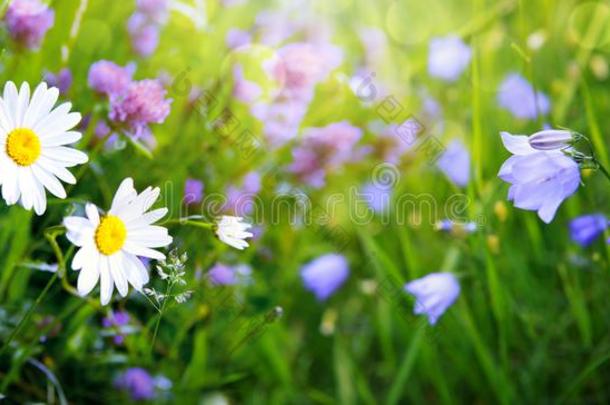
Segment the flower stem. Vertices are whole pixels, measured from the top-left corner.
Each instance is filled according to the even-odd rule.
[[[606,168],[598,161],[597,160],[597,164],[599,169],[610,182],[610,174]]]
[[[55,272],[43,290],[28,310],[24,316],[13,330],[4,344],[0,350],[0,356],[4,353],[9,346],[11,342],[20,331],[27,322],[35,310],[45,297],[48,292],[58,277],[58,272]]]
[[[172,286],[173,288],[173,283],[169,283],[165,293],[164,295],[163,302],[159,311],[159,315],[156,322],[154,330],[153,335],[151,346],[151,354],[154,350],[154,348],[161,320],[163,316],[164,311],[171,292]]]
[[[203,228],[206,229],[213,229],[214,225],[215,224],[203,222],[185,219],[186,218],[180,218],[178,219],[172,219],[165,222],[161,225],[185,225]]]

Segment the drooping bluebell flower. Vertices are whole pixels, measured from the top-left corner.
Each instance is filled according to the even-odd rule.
[[[506,109],[512,113],[516,118],[523,119],[534,119],[539,115],[546,115],[550,109],[550,102],[547,96],[541,92],[536,92],[531,84],[524,78],[518,74],[514,73],[507,76],[500,86],[498,97],[498,102],[501,107]]]
[[[591,214],[577,217],[572,220],[569,225],[571,239],[577,243],[584,247],[588,246],[606,230],[609,224],[605,215],[601,214]]]
[[[417,315],[424,314],[428,317],[428,321],[430,325],[435,325],[444,312],[455,302],[460,293],[460,286],[457,279],[453,274],[444,272],[432,273],[427,275],[422,278],[407,283],[404,288],[407,292],[415,297],[414,313]]]
[[[134,401],[150,400],[155,397],[155,382],[153,378],[145,369],[138,367],[134,367],[128,369],[115,380],[115,388],[126,391]]]
[[[463,144],[459,140],[455,139],[449,144],[437,162],[438,166],[449,179],[457,185],[461,187],[467,186],[470,178],[470,154]]]
[[[580,172],[578,164],[572,159],[558,150],[544,151],[538,151],[530,146],[527,136],[513,135],[503,131],[501,135],[505,148],[514,155],[505,161],[498,174],[501,179],[511,184],[508,195],[508,200],[514,202],[515,207],[527,210],[537,211],[539,218],[549,224],[553,219],[558,208],[564,200],[570,196],[577,190],[580,183]]]
[[[393,188],[391,187],[382,187],[373,183],[367,183],[362,187],[361,194],[368,205],[375,213],[380,214],[385,212],[389,209],[390,205]]]
[[[430,41],[428,63],[428,71],[430,76],[441,79],[448,82],[453,82],[457,80],[470,62],[472,57],[472,49],[467,45],[457,36],[449,36],[442,38],[435,38]]]
[[[305,288],[313,292],[316,297],[319,301],[323,301],[327,299],[345,282],[349,275],[349,268],[348,263],[345,257],[339,254],[325,254],[303,266],[300,272]]]

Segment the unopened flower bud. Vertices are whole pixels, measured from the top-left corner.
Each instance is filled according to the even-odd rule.
[[[566,130],[544,130],[535,133],[528,138],[529,143],[532,148],[539,150],[547,150],[562,149],[568,147],[575,139],[573,132]]]

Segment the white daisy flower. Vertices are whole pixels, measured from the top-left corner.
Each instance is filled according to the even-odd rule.
[[[27,210],[34,208],[37,215],[42,215],[46,209],[46,200],[45,189],[58,198],[66,198],[66,193],[60,181],[75,185],[76,179],[66,168],[87,162],[88,158],[85,153],[65,146],[81,139],[81,133],[70,130],[77,125],[81,118],[79,113],[70,111],[72,103],[66,102],[53,109],[59,94],[58,88],[50,88],[43,82],[38,85],[30,98],[30,89],[28,83],[24,82],[18,92],[14,83],[10,81],[5,84],[3,94],[0,100],[0,183],[2,187],[2,197],[9,206],[19,202]]]
[[[75,255],[72,262],[72,269],[80,271],[77,284],[78,293],[83,296],[89,293],[100,280],[100,293],[102,306],[110,301],[115,284],[121,296],[126,297],[129,283],[139,292],[150,279],[146,268],[137,256],[161,260],[165,260],[165,255],[153,249],[171,245],[172,238],[164,227],[151,225],[167,214],[168,208],[161,208],[146,212],[159,197],[160,189],[149,187],[138,195],[131,178],[127,178],[122,182],[117,191],[107,214],[100,216],[98,209],[94,204],[86,204],[86,217],[65,217],[64,224],[67,229],[67,237],[72,243],[80,248]]]
[[[216,225],[215,233],[221,241],[237,249],[242,250],[250,245],[245,240],[245,238],[250,238],[254,235],[246,230],[252,227],[250,224],[243,222],[241,217],[227,216],[222,216]]]

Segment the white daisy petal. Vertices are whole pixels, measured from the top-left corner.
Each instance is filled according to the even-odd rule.
[[[32,128],[35,132],[40,134],[42,137],[46,136],[45,129],[52,125],[68,114],[72,106],[70,102],[66,102],[61,104],[48,113],[45,117],[41,118]]]
[[[100,300],[102,305],[107,305],[111,299],[114,286],[113,280],[110,272],[109,265],[108,257],[101,254],[98,266],[100,274]]]
[[[47,90],[47,86],[45,82],[41,82],[36,88],[32,96],[32,98],[23,119],[23,126],[32,127],[38,117],[40,107],[46,97]]]
[[[42,155],[36,163],[36,164],[40,165],[43,169],[48,171],[64,182],[70,184],[76,184],[76,178],[64,167],[55,162],[43,156]]]
[[[56,136],[68,131],[76,126],[80,122],[81,118],[81,114],[76,112],[72,112],[55,119],[55,121],[47,123],[47,125],[41,129],[40,133],[42,138],[48,138]]]
[[[120,252],[108,257],[110,272],[117,288],[117,289],[122,297],[126,296],[128,292],[128,287],[127,278],[125,273],[123,269],[123,254]]]
[[[54,87],[47,89],[44,99],[41,102],[37,109],[37,116],[35,117],[31,127],[33,128],[37,126],[42,120],[46,118],[57,101],[59,94],[59,90]]]
[[[127,278],[129,282],[136,290],[140,291],[144,285],[148,283],[149,279],[148,271],[140,259],[135,256],[128,253],[123,254],[124,267],[125,266]]]
[[[97,227],[99,225],[100,219],[98,208],[93,204],[89,203],[87,203],[85,208],[87,217],[91,221],[92,225]]]
[[[15,120],[16,127],[21,127],[23,124],[23,119],[27,110],[29,105],[30,91],[29,85],[27,82],[23,82],[19,91],[16,109]]]
[[[159,226],[149,226],[135,230],[129,230],[127,240],[130,242],[139,244],[146,247],[153,248],[165,247],[172,243],[172,237],[168,235],[167,229]]]
[[[63,186],[54,176],[43,170],[37,165],[33,165],[31,168],[32,171],[37,180],[48,190],[57,197],[61,199],[65,199],[67,195]]]
[[[43,183],[42,185],[39,181],[35,181],[36,185],[33,191],[34,191],[33,200],[35,213],[40,216],[43,215],[46,210],[47,203]]]
[[[71,167],[75,165],[86,163],[88,160],[88,156],[84,153],[75,149],[60,146],[56,147],[48,148],[43,151],[43,156],[48,158],[57,162],[61,162],[67,167]]]
[[[90,221],[85,218],[79,217],[65,217],[63,221],[63,225],[68,229],[66,235],[70,242],[77,246],[81,246],[90,241],[87,239],[92,239],[94,235],[94,228]]]
[[[67,145],[72,144],[76,142],[82,138],[82,134],[80,132],[72,131],[62,132],[55,135],[42,138],[41,142],[44,147],[53,147]]]
[[[125,178],[121,183],[113,199],[111,206],[110,213],[117,209],[121,206],[129,203],[137,197],[137,193],[134,187],[133,179],[129,178]]]
[[[17,89],[15,85],[11,80],[5,84],[3,95],[3,100],[4,100],[8,118],[11,120],[10,125],[13,128],[17,127],[15,120],[15,115],[17,104],[18,98],[18,94]]]
[[[165,260],[165,255],[155,250],[139,245],[139,244],[126,241],[123,248],[126,252],[131,253],[137,256],[149,258],[159,260]]]
[[[161,208],[154,210],[142,215],[142,216],[138,217],[126,222],[126,226],[130,229],[138,229],[149,225],[159,220],[165,216],[168,212],[168,208]]]
[[[21,168],[17,173],[18,179],[18,183],[20,191],[21,197],[21,203],[23,207],[27,210],[32,210],[34,203],[34,198],[33,196],[35,191],[34,188],[36,187],[35,180],[30,169],[28,168]]]
[[[20,195],[18,179],[17,174],[13,173],[14,174],[6,176],[3,180],[2,195],[7,205],[12,205],[16,203],[19,199]]]
[[[3,100],[0,97],[0,132],[2,136],[3,136],[7,135],[9,131],[13,129],[14,127],[12,120],[7,114],[7,109]]]
[[[100,278],[99,261],[97,260],[89,260],[84,266],[80,272],[77,282],[77,288],[78,292],[81,296],[85,296],[91,292],[98,282]],[[94,251],[88,253],[94,255],[97,253]]]

